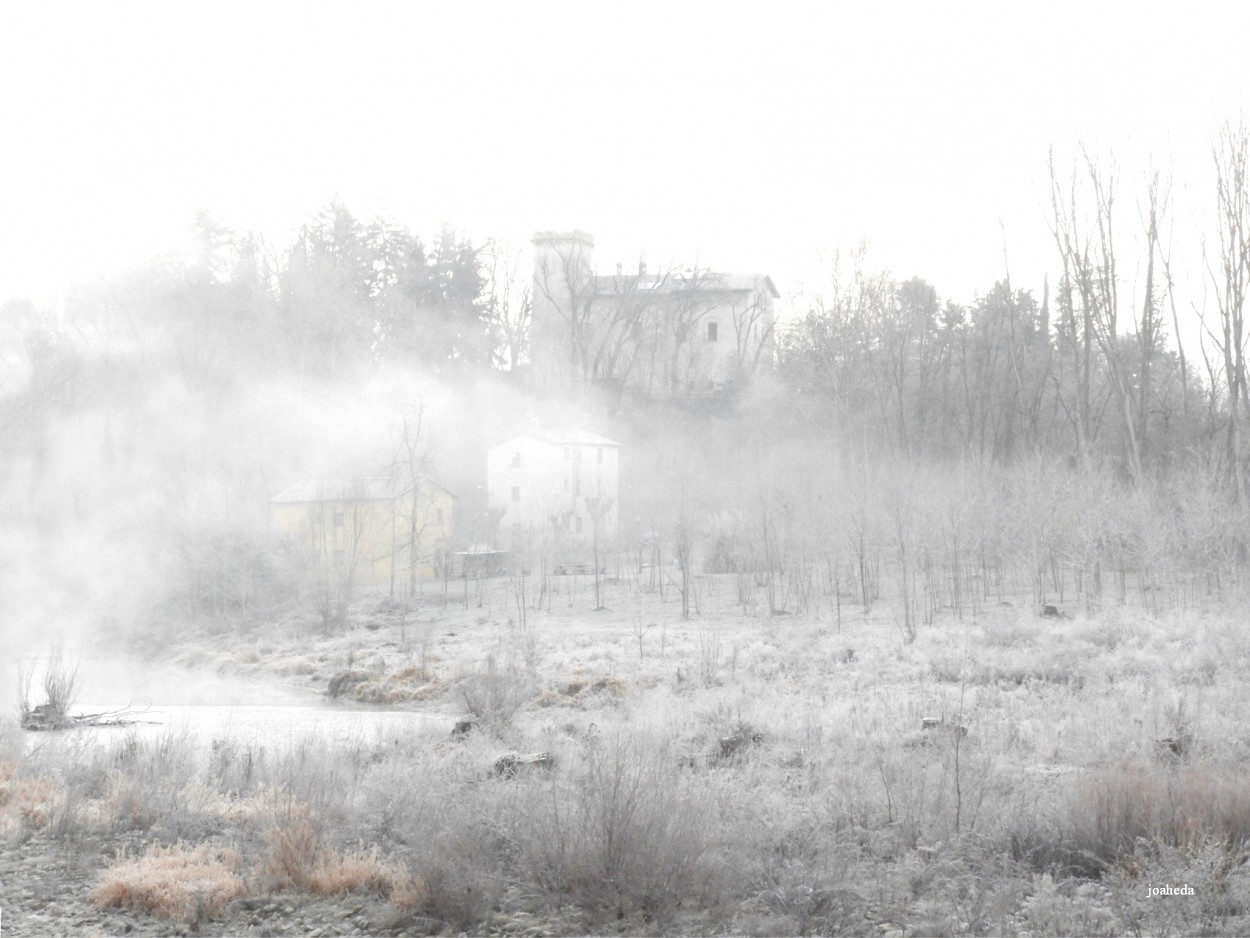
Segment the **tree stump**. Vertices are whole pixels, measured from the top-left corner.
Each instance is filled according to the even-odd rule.
[[[45,703],[36,706],[32,709],[23,713],[21,719],[21,725],[23,729],[34,731],[54,730],[66,727],[71,722],[65,712],[50,703]]]

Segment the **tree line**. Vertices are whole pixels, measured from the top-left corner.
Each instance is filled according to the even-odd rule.
[[[777,370],[797,408],[815,428],[834,434],[845,445],[912,458],[953,457],[1003,464],[1024,456],[1058,455],[1080,465],[1108,467],[1133,482],[1165,472],[1179,459],[1207,459],[1241,502],[1247,495],[1245,311],[1250,278],[1250,209],[1247,128],[1227,124],[1211,149],[1215,183],[1210,197],[1217,229],[1201,237],[1201,256],[1185,262],[1203,273],[1202,291],[1214,304],[1178,296],[1171,245],[1173,207],[1168,181],[1156,170],[1135,184],[1125,184],[1113,160],[1082,149],[1066,168],[1049,155],[1050,223],[1056,270],[1037,292],[1014,285],[1009,273],[969,304],[940,301],[936,288],[921,278],[898,280],[868,267],[863,250],[844,259],[830,289],[779,335]],[[1198,351],[1186,350],[1182,316],[1197,318]]]
[[[1245,309],[1250,283],[1250,209],[1247,128],[1228,124],[1213,144],[1215,224],[1199,259],[1212,309],[1185,308],[1175,289],[1171,190],[1159,172],[1126,185],[1112,162],[1082,149],[1069,166],[1049,156],[1050,220],[1056,266],[1039,291],[1013,283],[1009,272],[968,304],[942,299],[936,286],[919,277],[900,279],[870,266],[863,250],[845,256],[825,290],[797,300],[799,313],[775,329],[774,405],[798,431],[825,436],[865,454],[1007,463],[1027,455],[1057,455],[1085,465],[1104,465],[1137,482],[1195,454],[1212,461],[1240,501],[1247,496],[1247,389]],[[196,252],[75,292],[56,316],[19,300],[3,306],[0,326],[0,435],[38,435],[37,414],[63,405],[92,376],[114,384],[137,366],[125,349],[140,345],[143,372],[169,374],[191,387],[242,386],[259,372],[326,386],[393,365],[420,370],[436,378],[520,371],[532,360],[531,327],[534,285],[516,250],[445,229],[429,242],[387,219],[361,220],[335,201],[305,223],[290,243],[277,249],[253,234],[230,231],[203,214],[194,222]],[[659,316],[637,315],[618,330],[603,326],[607,352],[619,352],[619,334],[692,328],[685,307],[668,296]],[[613,304],[618,316],[638,312],[665,279],[617,277],[619,289],[639,292],[638,304]],[[1184,349],[1180,316],[1200,316],[1200,349]],[[680,398],[671,381],[661,381],[655,394]],[[657,333],[652,346],[681,348]],[[566,323],[573,343],[584,332]]]
[[[1104,160],[1084,151],[1066,168],[1050,160],[1054,273],[1037,292],[1005,277],[967,304],[944,299],[930,282],[873,269],[864,251],[850,254],[823,293],[800,299],[801,314],[777,326],[774,365],[720,398],[692,405],[660,381],[657,400],[620,412],[611,427],[635,455],[621,495],[625,523],[617,549],[675,561],[683,614],[698,611],[698,572],[735,572],[746,606],[756,588],[766,592],[765,610],[805,608],[823,594],[836,607],[848,586],[869,606],[885,575],[894,578],[908,624],[924,609],[955,605],[1015,570],[1040,602],[1066,587],[1097,600],[1108,564],[1119,564],[1121,596],[1130,592],[1130,570],[1151,587],[1165,581],[1181,603],[1213,574],[1218,592],[1244,561],[1248,446],[1245,306],[1250,284],[1250,149],[1245,128],[1227,127],[1213,145],[1215,222],[1201,260],[1211,307],[1191,309],[1176,288],[1170,236],[1173,209],[1165,179],[1152,173],[1134,189]],[[19,531],[6,558],[43,572],[77,570],[86,582],[113,583],[103,561],[125,543],[149,554],[154,577],[166,564],[191,573],[191,594],[243,611],[280,576],[263,542],[267,503],[282,478],[341,474],[403,464],[409,474],[427,469],[378,425],[369,379],[389,371],[427,375],[464,399],[455,419],[499,429],[526,410],[567,405],[488,378],[524,371],[531,359],[532,283],[517,251],[446,229],[430,241],[386,220],[359,221],[343,204],[331,203],[279,248],[201,216],[194,225],[196,250],[74,291],[56,311],[15,300],[0,306],[0,500]],[[933,514],[913,499],[925,475],[975,487],[989,502]],[[480,440],[433,421],[427,430],[434,458],[480,464]],[[993,518],[1006,511],[1029,521],[1003,538],[966,530],[968,517]],[[1062,491],[1025,511],[1012,503],[1050,478]],[[1184,347],[1181,316],[1199,313],[1198,350]],[[619,289],[651,290],[664,279],[621,276]],[[666,302],[681,314],[667,328],[691,327],[680,289]],[[467,471],[448,483],[469,493],[475,481]],[[658,318],[638,314],[628,327],[651,328]]]

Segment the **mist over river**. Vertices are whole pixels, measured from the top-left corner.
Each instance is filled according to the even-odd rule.
[[[147,737],[172,732],[189,734],[206,745],[221,739],[275,746],[315,737],[322,741],[353,741],[365,743],[399,741],[414,734],[442,730],[449,719],[436,715],[338,702],[321,695],[268,681],[195,670],[170,664],[107,656],[92,656],[79,659],[77,703],[70,709],[73,714],[105,713],[124,709],[136,722],[127,726],[86,727],[73,733],[105,742],[132,732]],[[31,698],[40,699],[38,668]]]

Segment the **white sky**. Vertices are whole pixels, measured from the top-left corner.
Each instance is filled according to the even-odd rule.
[[[579,227],[595,234],[599,269],[639,258],[772,274],[784,296],[816,283],[816,259],[867,238],[873,260],[901,276],[923,275],[947,298],[967,301],[1002,275],[1004,230],[1015,283],[1040,290],[1043,271],[1055,268],[1046,225],[1046,152],[1069,155],[1078,141],[1115,151],[1123,171],[1122,201],[1131,205],[1138,168],[1151,158],[1175,174],[1177,254],[1197,229],[1197,211],[1211,204],[1210,143],[1221,122],[1239,117],[1247,89],[1250,13],[1226,3],[1189,10],[1174,4],[971,4],[687,4],[469,3],[435,3],[4,4],[0,19],[0,294],[52,298],[66,282],[94,277],[181,247],[196,209],[205,208],[230,227],[259,230],[278,244],[335,195],[362,219],[381,213],[428,236],[445,221],[476,236],[496,235],[524,242],[535,229]]]

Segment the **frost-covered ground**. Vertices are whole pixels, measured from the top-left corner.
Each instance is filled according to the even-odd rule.
[[[1052,619],[1011,594],[921,618],[911,641],[888,597],[865,612],[852,596],[810,598],[806,612],[767,616],[727,576],[698,579],[692,620],[682,622],[674,584],[662,596],[629,582],[609,582],[597,612],[590,577],[560,577],[540,605],[533,580],[522,612],[513,580],[429,592],[410,604],[372,598],[357,603],[347,628],[328,635],[307,616],[145,646],[188,678],[311,696],[315,693],[426,714],[410,733],[335,736],[314,732],[284,748],[223,732],[192,742],[186,733],[127,735],[91,752],[10,730],[0,800],[1,832],[23,857],[75,857],[79,872],[54,899],[14,895],[5,900],[5,926],[74,903],[65,931],[112,930],[115,918],[149,930],[195,927],[224,933],[321,929],[323,934],[388,931],[790,933],[1245,933],[1250,895],[1242,845],[1250,838],[1250,795],[1241,783],[1250,755],[1244,706],[1250,651],[1241,604],[1194,604],[1153,615],[1117,604]],[[495,771],[506,752],[550,755],[533,767]],[[1149,895],[1148,887],[1190,885],[1194,895]],[[469,733],[452,734],[459,720],[476,721]]]

